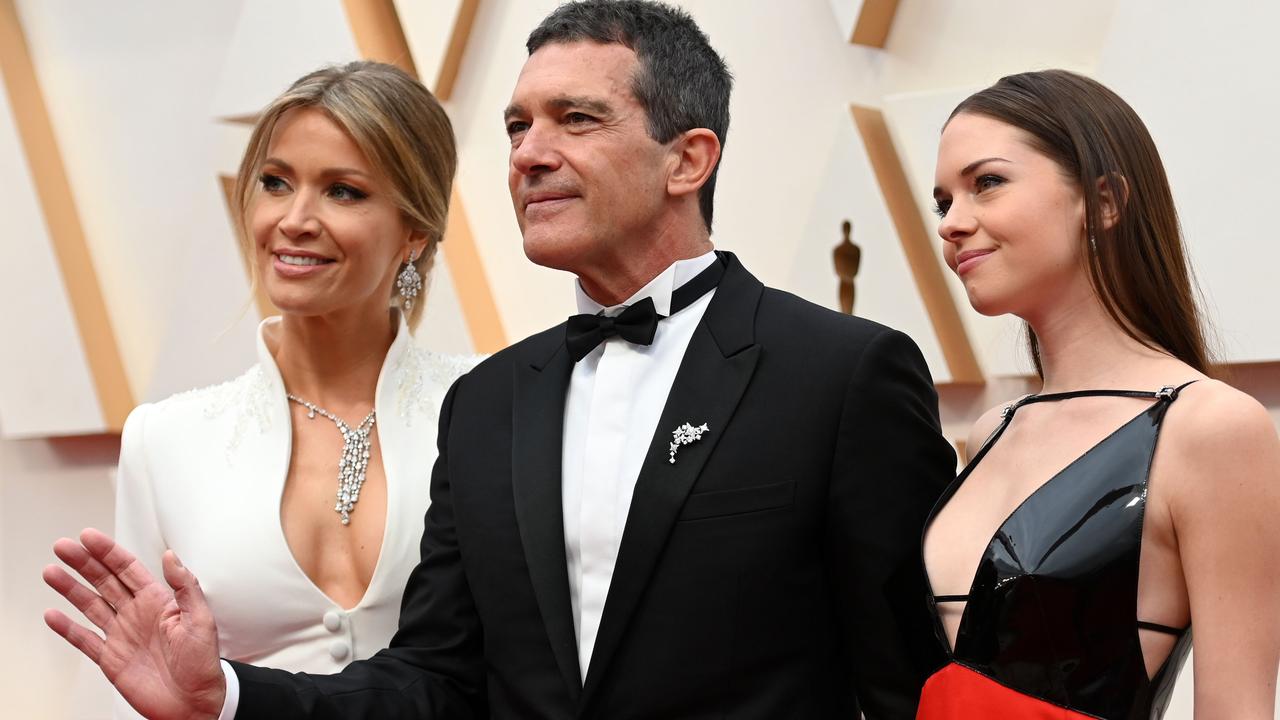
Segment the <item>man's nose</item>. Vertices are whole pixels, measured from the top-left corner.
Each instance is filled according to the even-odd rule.
[[[523,135],[511,152],[511,164],[516,171],[524,175],[534,175],[553,171],[559,168],[561,161],[554,132],[547,130],[544,124],[534,123]]]

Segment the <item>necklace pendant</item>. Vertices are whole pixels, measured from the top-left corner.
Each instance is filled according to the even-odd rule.
[[[342,420],[328,411],[291,394],[287,394],[288,399],[308,409],[308,419],[313,419],[318,413],[333,421],[342,436],[344,445],[338,460],[338,489],[334,511],[339,514],[342,526],[350,526],[350,514],[359,498],[359,492],[365,480],[371,442],[369,436],[375,420],[376,410],[372,411],[354,430]]]

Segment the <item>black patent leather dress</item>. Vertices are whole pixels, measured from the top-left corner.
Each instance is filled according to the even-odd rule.
[[[919,720],[987,718],[1146,720],[1164,715],[1175,680],[1191,646],[1191,628],[1176,629],[1137,620],[1137,594],[1142,532],[1150,467],[1166,412],[1184,386],[1152,392],[1102,390],[1030,396],[1006,408],[1002,423],[942,497],[928,519],[929,524],[1009,426],[1020,406],[1090,396],[1150,398],[1153,404],[1044,483],[1006,518],[986,547],[967,596],[929,596],[930,603],[967,601],[952,652],[934,605],[936,634],[952,660],[930,678],[922,694]],[[1173,651],[1152,678],[1147,673],[1139,637],[1139,627],[1176,635]]]

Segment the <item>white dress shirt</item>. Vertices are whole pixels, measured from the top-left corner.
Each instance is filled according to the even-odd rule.
[[[662,319],[651,346],[635,345],[615,336],[607,339],[574,366],[566,399],[562,456],[562,496],[569,590],[582,676],[585,680],[611,581],[637,478],[678,370],[694,332],[714,294],[714,289],[674,315],[670,313],[672,292],[716,261],[714,251],[696,258],[675,262],[622,304],[607,308],[596,303],[575,283],[579,313],[618,315],[628,306],[649,297]]]

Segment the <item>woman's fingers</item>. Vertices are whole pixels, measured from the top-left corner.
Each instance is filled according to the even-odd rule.
[[[41,575],[46,583],[69,601],[96,626],[105,632],[108,625],[115,619],[115,610],[99,595],[78,582],[59,566],[49,564]]]
[[[94,587],[101,596],[111,605],[118,608],[133,598],[133,593],[104,565],[91,555],[89,551],[78,542],[67,538],[62,538],[55,542],[53,549],[56,556],[74,570]]]
[[[49,627],[79,650],[95,664],[99,664],[102,650],[104,644],[102,639],[92,632],[76,623],[59,610],[49,609],[44,612],[44,620]]]

